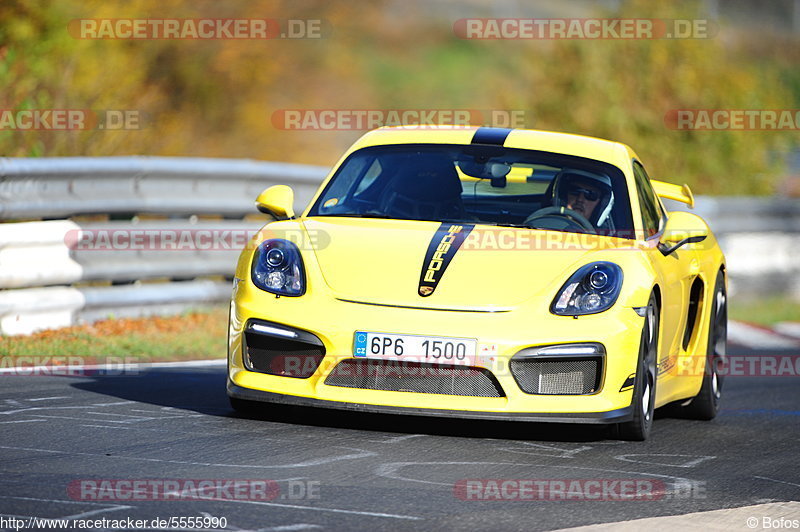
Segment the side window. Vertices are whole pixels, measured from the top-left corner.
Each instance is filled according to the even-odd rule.
[[[642,216],[642,221],[646,239],[659,232],[662,219],[662,213],[648,176],[641,164],[634,160],[633,166],[638,198]]]
[[[382,171],[381,165],[377,157],[362,178],[355,191],[353,196],[358,197],[373,184]]]

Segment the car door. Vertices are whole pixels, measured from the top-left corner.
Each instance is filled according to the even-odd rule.
[[[633,168],[645,237],[650,246],[647,247],[651,263],[658,274],[661,291],[661,339],[659,352],[658,369],[660,383],[663,378],[675,364],[679,354],[681,334],[685,325],[686,307],[688,302],[690,285],[694,276],[692,269],[695,262],[694,252],[683,247],[667,256],[663,255],[656,245],[662,235],[667,216],[653,188],[645,169],[639,161],[633,160]],[[669,394],[667,389],[660,389],[659,396],[664,397],[664,393]]]

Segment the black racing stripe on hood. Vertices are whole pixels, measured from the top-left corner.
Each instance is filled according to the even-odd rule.
[[[422,297],[430,296],[435,290],[449,264],[464,241],[473,228],[475,224],[464,224],[448,222],[443,222],[437,230],[430,242],[423,261],[418,290],[418,294]]]
[[[481,127],[476,130],[471,142],[473,144],[485,144],[502,146],[512,129],[508,128],[503,128]]]

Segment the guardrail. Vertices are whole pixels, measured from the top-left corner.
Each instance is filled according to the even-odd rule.
[[[711,197],[697,196],[694,210],[688,209],[686,205],[671,201],[665,201],[669,210],[688,210],[704,218],[714,232],[726,256],[729,278],[729,289],[733,297],[754,298],[776,295],[788,296],[800,301],[800,200],[795,198],[755,197]]]
[[[230,280],[240,248],[267,219],[254,211],[254,198],[271,184],[290,184],[295,191],[295,209],[302,210],[328,171],[325,167],[245,160],[145,157],[0,159],[0,222],[0,257],[0,334],[24,334],[40,329],[93,321],[111,315],[119,317],[171,313],[226,300],[230,293]],[[717,235],[728,259],[732,294],[761,296],[766,293],[800,294],[800,201],[770,198],[715,198],[698,196],[694,212],[704,217]],[[76,245],[76,239],[142,234],[147,244],[129,247],[118,245]],[[191,235],[193,245],[168,247],[161,244],[177,235]],[[203,234],[223,239],[208,246],[196,245]],[[670,202],[669,209],[685,209],[685,205]]]
[[[51,219],[83,214],[130,214],[155,213],[175,216],[186,215],[214,214],[239,218],[253,211],[253,200],[266,186],[290,182],[295,190],[297,206],[307,203],[326,174],[327,168],[317,166],[244,160],[170,157],[59,157],[55,158],[0,158],[0,220],[42,218]]]
[[[695,209],[690,209],[684,204],[669,200],[665,202],[669,210],[685,210],[696,214],[704,218],[710,225],[715,234],[726,235],[734,233],[800,233],[800,198],[752,197],[720,197],[698,196],[695,202]]]
[[[82,222],[68,220],[27,222],[0,225],[0,288],[19,288],[101,281],[121,282],[176,277],[189,279],[202,276],[230,276],[239,252],[265,221],[266,217],[259,221],[229,220],[199,220],[193,223],[187,220]]]
[[[254,210],[254,199],[266,186],[289,183],[295,191],[295,209],[303,210],[329,169],[319,166],[239,160],[149,157],[74,158],[0,159],[0,221],[8,222],[0,224],[0,334],[23,334],[44,328],[61,327],[111,316],[130,317],[177,312],[223,301],[230,296],[230,280],[241,247],[268,219]],[[146,236],[146,245],[96,245],[81,246],[78,238],[138,234]],[[190,246],[164,245],[164,240],[178,235],[194,238]],[[203,235],[211,235],[210,246],[197,245]],[[217,219],[197,219],[207,215]]]

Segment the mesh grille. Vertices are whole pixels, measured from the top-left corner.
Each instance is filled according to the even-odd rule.
[[[483,397],[504,397],[505,395],[495,377],[487,369],[471,367],[377,360],[355,359],[347,359],[339,363],[325,380],[325,385],[378,390]]]
[[[512,359],[510,365],[512,373],[518,384],[523,391],[530,394],[549,395],[582,395],[595,393],[599,388],[602,365],[600,358],[595,357],[589,358],[549,359],[524,358],[520,359]]]

